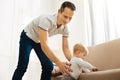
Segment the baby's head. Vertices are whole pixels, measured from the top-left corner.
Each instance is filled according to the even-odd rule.
[[[73,55],[77,57],[83,58],[88,54],[88,50],[87,47],[86,47],[82,44],[75,44],[73,50]]]

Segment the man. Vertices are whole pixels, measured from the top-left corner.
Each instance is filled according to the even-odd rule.
[[[51,80],[51,73],[53,69],[53,65],[52,61],[59,67],[61,72],[64,74],[69,75],[72,70],[68,67],[70,67],[70,64],[66,62],[61,62],[54,54],[50,48],[47,43],[48,35],[49,37],[58,34],[62,34],[62,45],[64,54],[69,61],[71,58],[71,54],[69,49],[68,40],[68,34],[69,36],[68,28],[66,24],[72,19],[74,12],[76,9],[74,4],[70,2],[66,1],[60,6],[62,7],[58,10],[58,14],[52,15],[48,15],[40,16],[32,21],[32,22],[27,25],[21,34],[20,40],[19,55],[18,65],[16,69],[12,78],[12,80],[21,80],[22,78],[22,77],[26,71],[28,65],[29,59],[29,57],[31,49],[34,49],[41,63],[42,69],[41,80]]]

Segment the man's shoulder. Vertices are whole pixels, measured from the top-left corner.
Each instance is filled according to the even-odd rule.
[[[54,23],[56,23],[57,15],[58,14],[43,14],[39,16],[35,19],[40,21],[42,20],[43,21]]]
[[[36,18],[53,18],[57,16],[56,12],[55,14],[42,14]]]

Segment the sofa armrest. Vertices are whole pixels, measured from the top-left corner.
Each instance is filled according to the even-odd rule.
[[[86,73],[82,73],[79,78],[78,80],[120,80],[120,69],[112,69],[110,70],[106,70],[94,72]]]

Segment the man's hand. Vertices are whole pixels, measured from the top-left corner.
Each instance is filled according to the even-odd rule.
[[[70,68],[71,64],[67,62],[60,62],[57,64],[60,70],[63,75],[69,75],[72,71]]]

